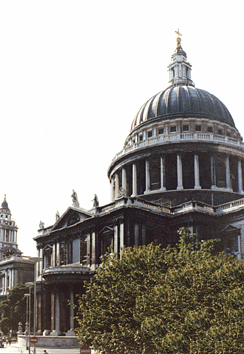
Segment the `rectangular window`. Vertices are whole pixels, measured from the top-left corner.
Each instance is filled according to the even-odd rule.
[[[139,141],[142,141],[143,139],[143,135],[139,135]]]
[[[208,132],[211,133],[213,132],[213,127],[212,126],[208,126],[207,129]]]
[[[189,125],[183,125],[183,131],[189,131]]]
[[[159,128],[158,133],[160,135],[164,133],[164,128]]]
[[[176,132],[176,126],[171,126],[170,128],[170,132]]]
[[[148,138],[152,137],[152,131],[148,131]]]
[[[223,131],[220,129],[218,129],[218,135],[223,135]]]
[[[195,131],[201,131],[201,125],[196,125],[195,127]]]

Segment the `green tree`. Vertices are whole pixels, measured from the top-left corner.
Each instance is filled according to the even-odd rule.
[[[102,353],[111,354],[168,353],[167,354],[221,353],[238,354],[244,352],[244,272],[243,263],[232,256],[225,256],[224,254],[212,255],[213,241],[207,241],[197,242],[194,236],[186,229],[180,229],[180,241],[176,248],[170,248],[162,249],[158,246],[150,245],[125,249],[120,260],[114,255],[106,255],[94,278],[86,286],[86,292],[79,300],[78,314],[77,318],[79,326],[76,331],[83,344],[88,344]]]
[[[10,329],[17,331],[18,327],[18,323],[21,322],[24,326],[26,319],[26,300],[24,296],[25,293],[28,293],[28,287],[23,284],[18,284],[12,288],[13,289],[8,290],[7,299],[0,302],[0,306],[1,316],[0,325],[1,329],[4,333],[8,333]]]

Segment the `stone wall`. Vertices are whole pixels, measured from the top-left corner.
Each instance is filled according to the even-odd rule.
[[[40,336],[36,335],[38,341],[36,345],[36,347],[55,348],[79,348],[82,346],[81,345],[78,338],[73,336]],[[26,345],[26,336],[24,335],[18,335],[18,344],[21,346],[25,347]],[[33,347],[33,344],[31,344],[31,347]],[[27,339],[28,341],[28,336]]]

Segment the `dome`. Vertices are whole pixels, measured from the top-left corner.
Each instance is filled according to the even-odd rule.
[[[9,210],[8,204],[6,200],[6,195],[4,195],[4,200],[1,205],[1,208],[4,209],[8,209]]]
[[[224,104],[215,96],[204,90],[195,88],[194,86],[182,85],[172,86],[161,92],[155,95],[144,104],[134,118],[131,128],[131,132],[140,125],[152,119],[161,120],[166,120],[178,118],[205,118],[212,120],[216,120],[229,125],[235,127],[234,121],[230,113]]]
[[[174,53],[171,57],[171,62],[168,67],[169,77],[169,87],[165,90],[158,93],[151,98],[142,106],[132,122],[131,132],[140,125],[150,123],[152,119],[156,122],[166,120],[173,120],[179,118],[185,118],[208,119],[213,121],[217,121],[235,128],[234,120],[226,107],[218,98],[206,91],[201,89],[195,88],[195,85],[191,78],[191,64],[187,61],[187,56],[181,45],[181,40],[179,31],[175,31],[178,35],[176,49]]]

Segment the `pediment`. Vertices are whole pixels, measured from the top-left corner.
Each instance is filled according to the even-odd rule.
[[[99,233],[100,234],[104,234],[109,233],[114,231],[114,228],[113,228],[109,226],[105,226]]]
[[[152,231],[162,232],[162,234],[168,234],[168,230],[164,227],[160,225],[156,226],[150,229]]]
[[[232,233],[239,234],[240,232],[240,228],[238,228],[233,225],[230,224],[228,225],[223,229],[220,231],[223,233]]]
[[[92,215],[90,212],[89,212],[83,209],[74,207],[69,207],[60,217],[53,226],[51,231],[60,229],[68,227],[73,225],[79,222],[81,222],[93,216]]]
[[[52,246],[48,244],[43,248],[44,249],[42,250],[47,252],[48,251],[52,251]]]

